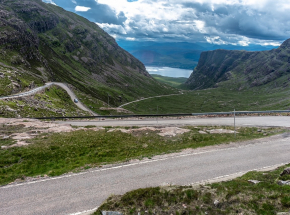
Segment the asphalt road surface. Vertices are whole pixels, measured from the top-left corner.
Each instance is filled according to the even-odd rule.
[[[236,144],[216,146],[193,150],[188,154],[179,154],[169,157],[163,156],[128,164],[100,169],[96,169],[83,173],[63,176],[40,181],[0,187],[0,214],[10,215],[57,214],[74,214],[95,208],[100,205],[107,198],[112,194],[122,194],[133,189],[162,185],[166,183],[172,184],[185,185],[227,175],[249,171],[274,165],[284,164],[290,162],[289,154],[290,148],[290,134],[283,134],[277,136]]]
[[[195,126],[200,125],[208,126],[215,125],[219,125],[234,126],[234,117],[199,118],[195,118],[190,118],[150,118],[136,119],[138,118],[132,119],[121,119],[117,120],[111,119],[98,119],[86,121],[85,120],[67,121],[58,121],[58,123],[63,124],[70,124],[76,126],[85,126],[89,125],[102,126],[176,126],[191,125]],[[246,126],[250,127],[261,126],[273,126],[290,127],[290,116],[258,116],[256,117],[236,117],[236,126]]]
[[[54,82],[52,84],[59,86],[65,90],[66,90],[66,91],[69,95],[70,96],[72,101],[74,102],[77,107],[78,105],[78,109],[79,108],[90,113],[94,116],[98,115],[85,106],[79,101],[76,103],[74,101],[74,99],[78,99],[77,98],[73,91],[70,89],[69,88],[66,84],[62,83]]]

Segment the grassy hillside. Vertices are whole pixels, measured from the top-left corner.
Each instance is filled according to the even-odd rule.
[[[179,88],[181,84],[186,83],[184,82],[188,79],[186,78],[180,77],[176,78],[164,76],[153,74],[151,74],[152,77],[158,81],[162,83],[167,84],[173,87],[178,88]]]
[[[144,65],[130,54],[119,47],[114,39],[105,32],[94,23],[90,22],[84,18],[54,5],[44,3],[40,0],[25,0],[21,1],[7,0],[1,0],[0,11],[3,16],[0,20],[0,63],[8,72],[1,72],[0,91],[0,96],[18,92],[29,89],[33,86],[43,85],[44,82],[53,81],[64,82],[69,84],[95,101],[106,101],[109,94],[111,98],[109,103],[113,106],[117,106],[121,104],[138,98],[176,92],[173,88],[161,84],[152,78],[145,69]],[[14,73],[14,70],[21,75],[13,77],[7,73],[11,72]]]
[[[290,87],[282,84],[287,77],[282,77],[276,80],[277,85],[272,83],[257,87],[239,91],[235,90],[235,84],[222,86],[218,88],[212,88],[204,90],[186,91],[183,94],[166,97],[156,98],[145,100],[124,106],[124,108],[139,114],[156,114],[157,108],[158,105],[158,113],[193,113],[208,112],[229,111],[233,111],[235,108],[237,111],[264,110],[290,110],[290,100],[289,96],[290,92]]]

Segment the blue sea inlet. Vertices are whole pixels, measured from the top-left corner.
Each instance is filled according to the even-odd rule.
[[[189,70],[176,68],[166,67],[156,67],[146,66],[146,68],[149,73],[150,74],[154,74],[164,76],[171,77],[175,77],[175,78],[179,77],[183,77],[188,78],[193,71],[194,70]]]

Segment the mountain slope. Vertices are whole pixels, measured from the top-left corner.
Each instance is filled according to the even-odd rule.
[[[279,48],[268,51],[255,52],[239,51],[218,50],[205,52],[201,54],[199,62],[190,77],[186,82],[184,86],[190,89],[204,89],[229,84],[233,85],[233,89],[242,89],[265,85],[272,82],[273,83],[282,76],[288,76],[290,73],[290,39],[287,39]],[[282,83],[285,84],[289,83]]]
[[[32,85],[41,85],[45,82],[50,81],[66,82],[82,92],[83,94],[88,95],[93,99],[98,99],[104,101],[110,96],[110,104],[115,105],[141,97],[162,94],[170,93],[174,90],[163,86],[153,79],[148,73],[142,63],[130,54],[119,47],[113,38],[95,24],[73,13],[66,11],[59,7],[49,4],[44,3],[40,0],[24,0],[20,1],[10,0],[0,0],[0,59],[1,65],[9,70],[13,70],[18,71],[19,75],[14,79],[5,72],[2,73],[3,78],[8,82],[1,82],[1,88],[6,88],[9,84],[11,90],[1,91],[2,95],[19,92]]]

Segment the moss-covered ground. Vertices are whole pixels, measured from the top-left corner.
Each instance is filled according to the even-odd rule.
[[[277,184],[277,180],[290,180],[290,175],[279,177],[282,170],[290,165],[286,165],[269,172],[259,172],[253,171],[231,181],[216,183],[213,184],[193,186],[178,186],[158,187],[134,190],[121,196],[111,196],[94,214],[101,214],[101,211],[118,211],[124,214],[154,214],[159,215],[168,214],[181,215],[198,214],[202,215],[209,214],[213,215],[230,214],[243,214],[275,215],[279,212],[289,212],[290,208],[290,186],[286,185],[282,186]],[[250,183],[249,180],[257,180],[261,182],[257,184]]]

